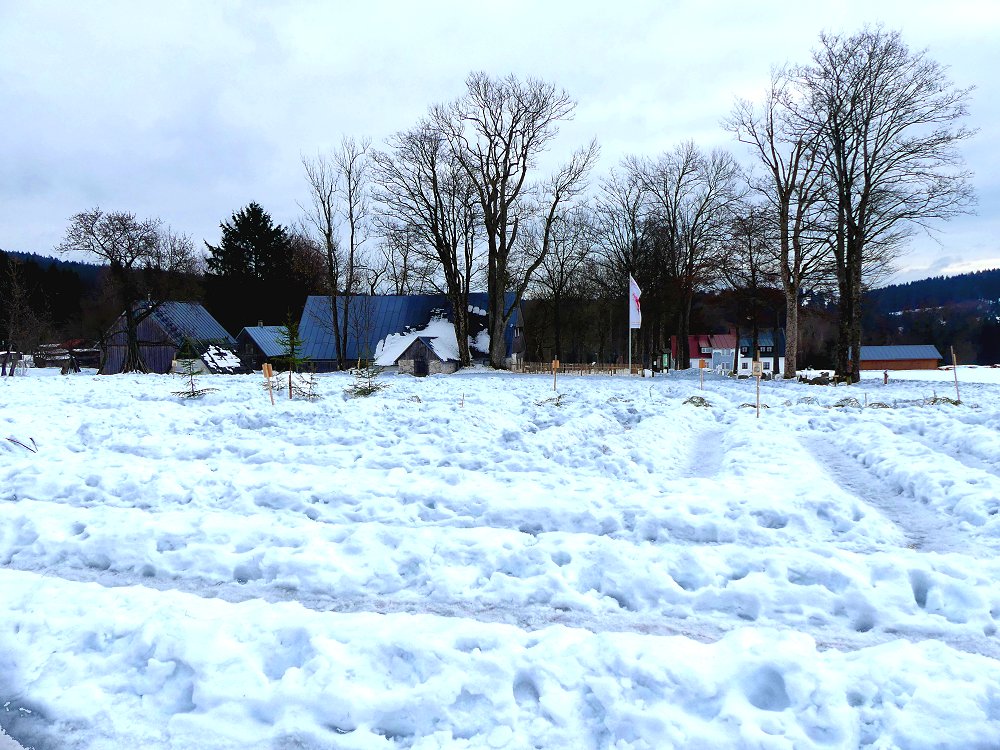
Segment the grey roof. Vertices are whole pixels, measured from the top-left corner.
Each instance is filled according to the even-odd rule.
[[[779,355],[783,356],[785,352],[785,334],[782,328],[776,329],[762,329],[758,331],[758,345],[762,347],[768,346],[771,347],[777,346]],[[748,332],[741,332],[739,343],[739,347],[750,347],[752,340],[752,334]],[[777,344],[774,343],[777,338]]]
[[[151,316],[156,320],[167,333],[175,345],[180,346],[185,339],[190,339],[197,343],[214,342],[234,347],[236,343],[232,337],[200,303],[168,301],[159,305]]]
[[[942,356],[934,345],[905,345],[883,346],[868,346],[862,345],[860,356],[861,361],[883,360],[942,359]]]
[[[378,296],[360,295],[351,297],[350,310],[352,321],[349,326],[346,356],[348,360],[373,357],[379,342],[391,335],[425,327],[435,314],[439,313],[451,320],[451,306],[445,294],[430,295]],[[331,361],[336,358],[331,319],[331,298],[327,296],[309,296],[306,302],[299,327],[299,334],[303,341],[302,356],[315,361]],[[469,308],[485,311],[489,305],[486,293],[470,293]],[[474,337],[487,326],[484,315],[471,314],[469,335]],[[518,308],[505,332],[509,352],[515,324],[520,321]],[[343,297],[338,297],[337,302],[341,320],[345,301]],[[512,305],[514,301],[513,295],[508,295],[507,304]]]
[[[277,357],[285,354],[285,348],[280,341],[284,330],[284,326],[275,326],[261,326],[245,327],[240,333],[238,338],[243,336],[244,334],[251,339],[266,357]]]

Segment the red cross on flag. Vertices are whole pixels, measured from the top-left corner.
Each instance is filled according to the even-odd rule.
[[[629,321],[630,329],[638,329],[641,325],[641,318],[640,301],[641,291],[633,277],[630,274],[629,279]]]

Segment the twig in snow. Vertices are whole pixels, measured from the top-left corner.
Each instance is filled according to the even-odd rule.
[[[10,442],[28,450],[33,453],[38,453],[38,448],[33,438],[28,437],[32,445],[29,446],[17,439],[12,437],[5,438]]]

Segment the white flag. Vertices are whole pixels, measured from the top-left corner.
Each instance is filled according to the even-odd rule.
[[[640,301],[641,291],[633,277],[630,274],[629,279],[630,283],[629,296],[629,317],[630,329],[638,329],[641,325],[641,318]]]

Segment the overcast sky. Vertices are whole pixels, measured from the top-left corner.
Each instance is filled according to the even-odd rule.
[[[204,2],[19,2],[0,0],[0,249],[51,254],[73,213],[96,206],[158,217],[197,241],[219,241],[219,223],[251,201],[258,201],[278,223],[294,224],[307,197],[300,158],[333,149],[343,136],[368,137],[379,147],[386,137],[415,123],[431,104],[459,97],[469,71],[539,77],[565,88],[579,103],[574,121],[563,126],[552,150],[554,160],[596,136],[603,152],[596,175],[604,174],[628,154],[655,156],[689,138],[705,149],[725,147],[747,160],[749,154],[719,125],[737,96],[757,98],[766,88],[771,66],[806,61],[821,31],[853,32],[870,23],[902,31],[905,42],[947,66],[958,86],[974,86],[969,124],[980,131],[963,149],[979,193],[978,214],[945,224],[937,239],[914,239],[896,281],[1000,266],[1000,3],[993,0],[828,0],[822,3],[714,2],[707,0],[496,2]]]

